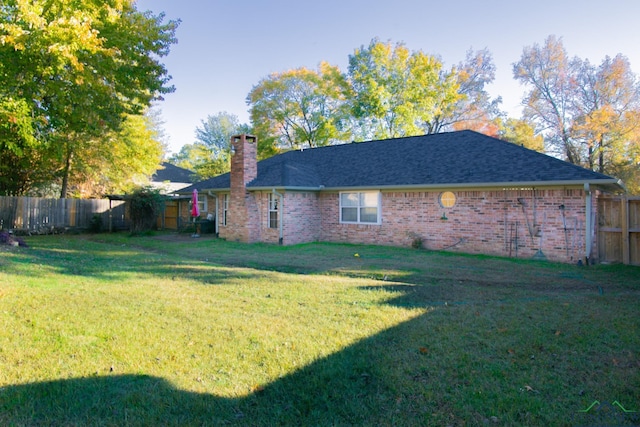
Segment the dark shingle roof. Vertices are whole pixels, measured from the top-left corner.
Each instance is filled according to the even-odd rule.
[[[248,188],[284,188],[335,189],[361,187],[372,188],[456,186],[505,185],[542,185],[556,183],[591,183],[617,186],[615,179],[531,150],[469,130],[429,135],[348,144],[296,151],[290,151],[259,162],[257,178],[249,184]],[[195,184],[191,188],[206,189],[229,188],[229,173]]]
[[[152,181],[157,182],[167,182],[165,181],[174,182],[189,183],[193,182],[192,177],[194,172],[171,164],[166,162],[162,162],[162,168],[157,170],[152,177]]]

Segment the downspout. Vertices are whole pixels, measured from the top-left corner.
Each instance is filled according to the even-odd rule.
[[[589,183],[584,183],[585,199],[585,204],[586,202],[585,211],[585,259],[586,265],[589,265],[591,255],[592,245],[592,226],[593,228],[592,219],[592,196]]]
[[[216,237],[219,237],[219,217],[218,213],[219,205],[219,200],[217,195],[210,190],[209,189],[208,194],[209,196],[214,198],[215,200],[215,233]]]
[[[282,245],[283,243],[283,226],[284,214],[283,203],[284,195],[278,192],[277,192],[275,188],[272,189],[273,194],[279,197],[279,211],[280,215],[279,222],[279,244]]]

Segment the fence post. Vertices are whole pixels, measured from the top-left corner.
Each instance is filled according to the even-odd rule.
[[[628,265],[630,264],[630,244],[629,221],[629,201],[626,195],[623,195],[620,200],[621,206],[621,210],[622,246],[622,250],[623,264]]]

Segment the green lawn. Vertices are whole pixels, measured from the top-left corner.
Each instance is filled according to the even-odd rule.
[[[176,425],[417,425],[640,425],[640,268],[623,266],[578,266],[371,246],[308,244],[291,247],[237,244],[210,238],[194,239],[178,235],[132,237],[122,234],[86,236],[49,236],[25,238],[30,248],[0,248],[0,426],[53,425]]]

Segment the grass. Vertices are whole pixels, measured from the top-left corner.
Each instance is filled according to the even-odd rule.
[[[640,425],[640,411],[640,401],[640,268],[624,266],[578,266],[371,246],[308,244],[291,247],[252,245],[172,235],[136,237],[116,234],[88,236],[48,236],[27,238],[30,247],[0,251],[0,425],[537,425]]]

